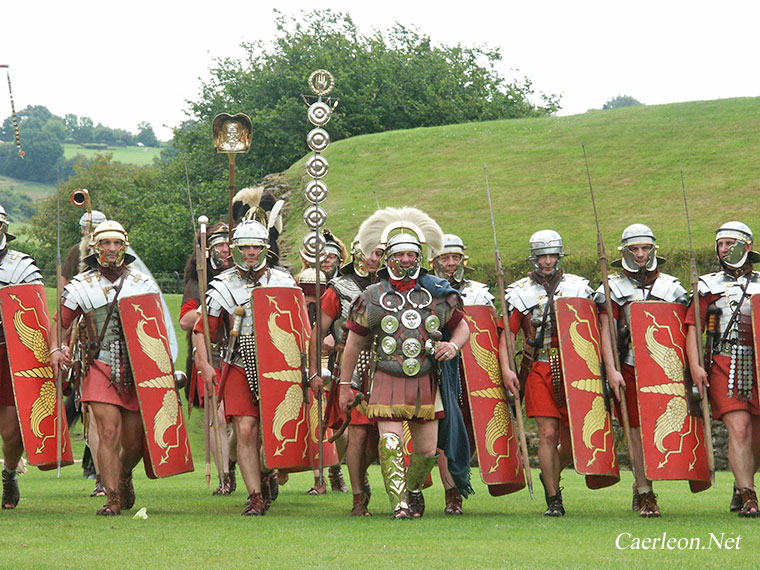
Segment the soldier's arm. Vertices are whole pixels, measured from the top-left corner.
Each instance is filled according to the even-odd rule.
[[[208,351],[202,322],[199,318],[194,328],[192,337],[193,349],[193,356],[195,365],[201,376],[207,389],[211,389],[216,378],[216,372],[208,359]],[[219,325],[220,317],[213,317],[209,316],[209,331],[210,335],[215,335]]]
[[[341,363],[341,368],[340,385],[350,385],[354,369],[355,369],[365,338],[353,331],[349,330],[346,340]],[[349,407],[354,398],[353,392],[349,389],[341,389],[339,393],[339,401],[341,410],[347,413]]]
[[[323,339],[317,339],[316,330],[315,328],[309,342],[309,380],[312,391],[316,394],[320,393],[324,388],[324,381],[321,375],[321,362],[317,362],[317,350],[318,344]],[[333,319],[323,311],[321,312],[320,331],[323,338],[326,332],[329,332]]]
[[[620,400],[620,387],[625,388],[626,384],[620,371],[615,368],[615,360],[613,350],[616,350],[612,346],[610,339],[610,333],[609,329],[610,323],[607,313],[600,313],[599,319],[600,323],[602,351],[602,356],[608,382],[610,386],[613,390],[617,399]]]
[[[512,346],[514,346],[515,336],[509,329],[501,329],[499,337],[499,343],[498,354],[504,386],[513,394],[519,394],[519,380],[515,371],[511,369],[507,345],[506,334],[512,335]]]

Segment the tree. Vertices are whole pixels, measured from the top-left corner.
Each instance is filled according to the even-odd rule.
[[[334,141],[351,136],[389,130],[497,119],[550,115],[560,108],[557,95],[539,95],[541,105],[531,104],[532,84],[527,78],[510,83],[497,73],[495,65],[501,58],[500,50],[434,45],[429,37],[409,28],[398,25],[386,33],[378,31],[369,36],[361,36],[348,14],[323,10],[304,15],[301,21],[278,14],[276,39],[270,46],[259,42],[242,44],[247,54],[242,60],[222,59],[211,72],[211,80],[202,86],[200,99],[190,103],[191,120],[175,130],[175,145],[183,155],[189,155],[200,180],[218,180],[223,167],[209,143],[212,120],[216,114],[244,112],[251,118],[256,143],[249,154],[241,155],[236,162],[241,183],[254,182],[266,174],[281,171],[305,154],[304,135],[305,113],[300,94],[307,92],[306,80],[315,69],[326,68],[334,74],[338,88],[333,95],[341,99],[330,122],[330,137]]]
[[[603,105],[602,109],[605,110],[609,109],[633,106],[644,105],[633,97],[628,95],[619,95],[609,100]]]
[[[22,146],[25,153],[24,159],[18,158],[15,143],[6,143],[0,146],[0,173],[17,179],[48,183],[56,181],[57,176],[57,167],[63,158],[64,152],[62,146],[56,137],[41,130],[28,130],[24,128],[21,132]]]
[[[138,133],[136,139],[137,142],[149,147],[158,147],[159,143],[150,123],[145,122],[141,122],[138,126]]]

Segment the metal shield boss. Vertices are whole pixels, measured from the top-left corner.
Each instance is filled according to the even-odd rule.
[[[503,383],[498,356],[498,333],[494,307],[482,305],[471,305],[463,307],[470,332],[469,340],[462,348],[461,354],[467,398],[471,412],[472,424],[482,481],[487,484],[492,495],[502,495],[520,490],[526,485],[517,437],[506,390]]]
[[[252,290],[253,325],[256,342],[256,356],[260,395],[260,431],[262,440],[264,463],[268,469],[278,468],[292,470],[310,469],[312,465],[309,453],[309,411],[304,400],[304,388],[306,377],[306,358],[310,329],[308,314],[302,289],[293,287],[259,287]]]
[[[118,305],[145,432],[144,466],[148,477],[159,478],[194,471],[185,421],[174,379],[174,370],[168,337],[159,293],[151,293],[119,299]]]
[[[710,486],[710,476],[705,443],[704,427],[698,401],[694,399],[691,381],[686,363],[686,327],[684,323],[687,308],[679,304],[656,301],[637,301],[630,304],[630,323],[632,347],[634,352],[637,393],[627,395],[637,398],[646,477],[651,480],[689,480],[693,492],[704,490]]]
[[[614,439],[612,416],[602,382],[601,338],[596,304],[589,299],[575,298],[556,298],[555,304],[561,363],[569,419],[574,465],[577,472],[586,476],[587,487],[594,489],[609,486],[618,482],[620,478]]]
[[[44,288],[42,284],[20,284],[0,288],[0,309],[2,313],[2,324],[5,334],[7,355],[22,438],[29,463],[43,470],[55,469],[57,465],[57,430],[61,428],[61,465],[73,464],[73,457],[65,414],[63,412],[61,426],[58,421],[58,412],[62,402],[58,401],[48,348],[49,315]]]

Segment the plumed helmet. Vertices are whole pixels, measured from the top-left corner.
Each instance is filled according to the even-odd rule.
[[[79,223],[80,227],[87,227],[90,217],[93,229],[100,224],[108,220],[103,212],[97,210],[93,210],[90,212],[85,212],[80,218]]]
[[[128,264],[135,260],[134,256],[127,253],[129,247],[128,234],[122,225],[118,222],[114,220],[106,220],[97,225],[94,230],[90,242],[90,248],[94,253],[82,260],[91,267],[95,267],[95,264],[105,267],[117,267],[124,263]],[[112,263],[107,261],[106,257],[106,253],[100,243],[105,240],[121,240],[122,244],[120,248],[117,260]]]
[[[264,225],[255,220],[247,219],[242,222],[234,228],[233,235],[230,246],[232,251],[233,258],[237,267],[243,271],[258,270],[265,266],[269,247],[269,231]],[[257,263],[253,268],[244,263],[243,256],[239,249],[244,246],[260,246],[264,249],[262,253],[258,258]]]
[[[718,253],[718,240],[727,238],[736,240],[736,243],[730,247],[728,255],[724,258],[720,259],[720,263],[732,269],[737,269],[741,267],[748,261],[752,263],[757,263],[760,259],[760,253],[751,250],[751,245],[753,241],[753,231],[745,224],[738,221],[730,221],[725,223],[716,230],[716,253]]]
[[[656,238],[652,230],[647,225],[637,223],[630,225],[624,229],[621,238],[621,245],[617,248],[621,253],[621,259],[619,265],[630,272],[637,272],[641,269],[635,260],[635,257],[628,247],[635,245],[651,245],[652,247],[647,262],[643,268],[647,271],[653,271],[656,269],[658,262],[664,262],[664,259],[656,257],[656,250],[660,247],[656,245]],[[618,265],[613,262],[613,265]]]
[[[7,232],[9,224],[7,213],[2,205],[0,205],[0,249],[3,249],[7,246],[7,242],[12,241],[15,237],[15,236]]]
[[[389,274],[395,279],[416,279],[421,269],[422,248],[424,244],[429,250],[438,250],[442,248],[442,240],[443,234],[437,223],[426,213],[416,208],[410,207],[401,208],[385,208],[377,211],[364,221],[360,227],[358,235],[361,249],[365,254],[379,248],[385,249],[384,260]],[[417,254],[417,261],[413,267],[403,270],[398,263],[392,261],[394,254],[403,252],[413,252]]]

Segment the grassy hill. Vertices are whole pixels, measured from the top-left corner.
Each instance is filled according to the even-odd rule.
[[[526,272],[527,239],[533,231],[550,228],[562,233],[569,256],[565,266],[593,279],[599,277],[596,268],[596,229],[581,144],[585,144],[601,227],[609,259],[615,259],[622,229],[636,221],[653,227],[663,256],[671,260],[667,270],[686,279],[689,245],[680,178],[683,169],[700,272],[711,270],[714,230],[725,221],[738,218],[760,233],[760,192],[759,97],[590,111],[576,116],[486,122],[392,132],[356,137],[332,144],[325,154],[330,166],[326,179],[330,193],[323,207],[328,211],[328,226],[348,244],[362,221],[375,210],[374,189],[381,206],[408,205],[425,209],[439,222],[444,232],[457,233],[464,239],[477,277],[492,282],[493,240],[484,173],[487,166],[500,250],[508,279]],[[285,239],[298,245],[306,229],[300,218],[305,200],[299,190],[290,209]],[[287,172],[298,188],[307,179],[303,158]],[[288,259],[297,266],[297,254]]]

